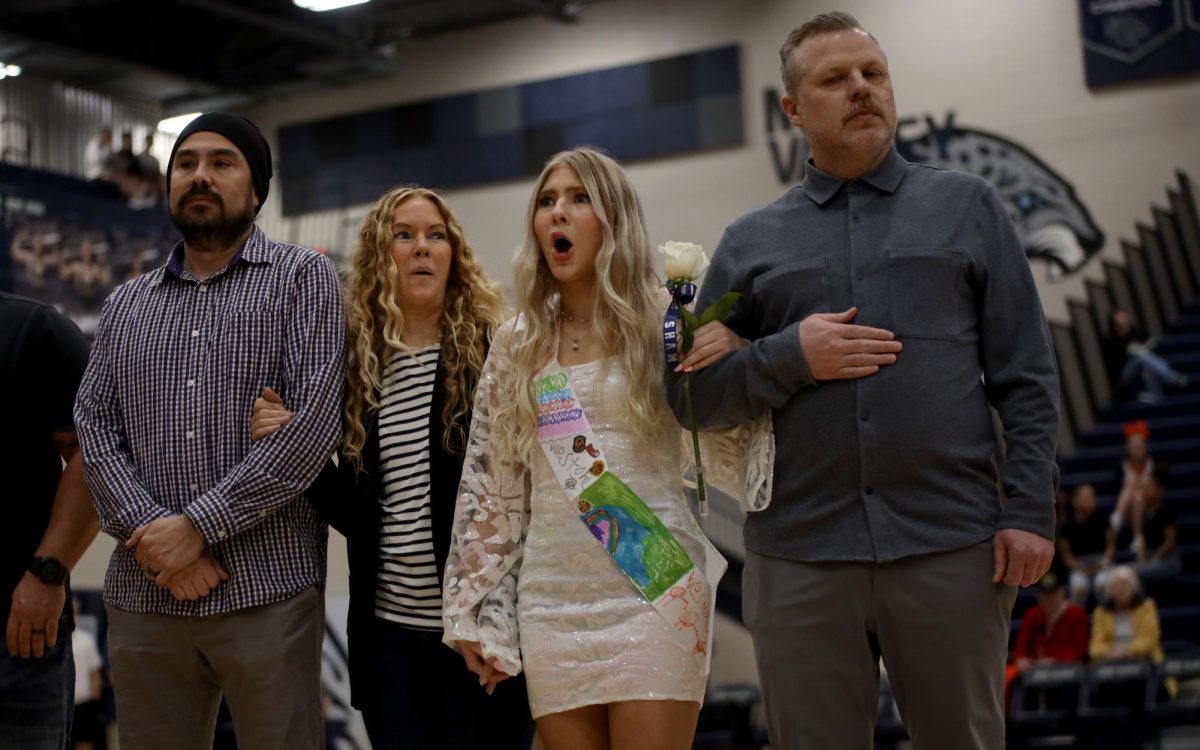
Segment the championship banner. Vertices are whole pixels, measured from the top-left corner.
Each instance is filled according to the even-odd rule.
[[[1088,86],[1101,86],[1200,71],[1200,28],[1194,22],[1200,19],[1200,0],[1080,0],[1081,34],[1084,50]]]

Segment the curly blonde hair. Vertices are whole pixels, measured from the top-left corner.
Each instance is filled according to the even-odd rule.
[[[397,302],[398,272],[391,253],[395,209],[412,198],[424,198],[435,205],[447,227],[452,256],[440,327],[441,357],[446,373],[446,402],[442,413],[445,449],[455,451],[465,443],[464,417],[471,408],[474,388],[485,360],[487,343],[506,315],[500,286],[487,278],[456,218],[439,193],[417,186],[402,186],[385,193],[368,212],[360,225],[358,241],[352,257],[347,292],[347,360],[342,454],[361,470],[362,452],[367,438],[365,418],[369,411],[378,409],[384,368],[395,352],[412,350],[401,341],[405,318]]]
[[[523,323],[523,334],[512,339],[512,374],[503,385],[493,423],[500,439],[528,464],[536,444],[536,412],[532,388],[533,378],[546,364],[559,333],[559,290],[532,227],[538,199],[552,170],[566,166],[577,173],[603,229],[602,243],[596,258],[596,293],[593,301],[592,320],[605,322],[595,331],[606,360],[596,379],[601,383],[609,370],[608,356],[614,357],[629,378],[629,390],[624,393],[619,409],[638,440],[648,444],[662,418],[670,419],[665,400],[660,330],[662,313],[656,298],[657,277],[654,269],[650,244],[639,197],[618,161],[593,148],[579,148],[554,155],[546,164],[534,188],[527,212],[525,241],[513,257],[513,275],[519,318]]]

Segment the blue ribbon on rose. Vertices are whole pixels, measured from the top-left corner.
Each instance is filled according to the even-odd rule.
[[[700,246],[689,243],[668,242],[658,250],[666,257],[665,267],[668,278],[665,285],[672,299],[664,316],[663,327],[664,355],[672,376],[679,376],[673,370],[691,348],[695,331],[710,322],[724,320],[740,296],[738,292],[728,292],[698,315],[685,307],[695,299],[696,289],[694,281],[702,275],[709,265],[707,257]],[[695,475],[698,504],[701,516],[707,516],[708,510],[706,487],[691,393],[691,373],[683,373],[687,427],[691,432],[695,464]]]
[[[683,345],[684,327],[682,316],[686,310],[685,305],[690,303],[695,297],[696,288],[694,284],[688,283],[667,281],[667,289],[671,294],[672,300],[664,316],[663,331],[664,351],[667,363],[671,368],[675,367],[683,357],[684,349]]]

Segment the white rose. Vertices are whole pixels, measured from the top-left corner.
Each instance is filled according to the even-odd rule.
[[[665,274],[668,279],[694,281],[702,275],[709,265],[709,261],[702,247],[693,243],[669,241],[659,247],[659,251],[665,256],[664,263]]]

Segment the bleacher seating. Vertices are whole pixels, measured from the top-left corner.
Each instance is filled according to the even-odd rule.
[[[1014,682],[1009,702],[1008,731],[1011,745],[1027,744],[1039,740],[1063,735],[1073,732],[1078,707],[1084,690],[1086,669],[1082,664],[1063,663],[1030,668]]]
[[[755,726],[754,713],[761,702],[761,692],[756,685],[736,683],[711,687],[705,697],[693,745],[693,750],[715,750],[746,749],[762,747],[765,742],[764,730]]]
[[[1168,727],[1200,724],[1200,650],[1187,653],[1169,655],[1161,666],[1160,671],[1163,677],[1175,680],[1180,691],[1173,700],[1156,702],[1147,708],[1148,725],[1151,729],[1158,730]]]
[[[55,305],[75,320],[86,334],[91,334],[102,302],[114,285],[159,265],[179,236],[163,207],[135,210],[109,185],[0,162],[0,247],[0,290],[27,296]],[[103,272],[103,276],[85,283],[69,278],[68,269],[78,263]]]
[[[1176,579],[1147,584],[1146,593],[1157,603],[1166,660],[1158,667],[1142,661],[1101,662],[1086,669],[1028,673],[1014,683],[1009,712],[1010,746],[1141,747],[1143,742],[1156,742],[1164,729],[1194,724],[1200,737],[1200,386],[1200,258],[1200,225],[1191,181],[1180,173],[1179,188],[1168,191],[1171,210],[1155,209],[1156,230],[1140,227],[1143,247],[1125,246],[1126,266],[1105,262],[1106,283],[1088,282],[1088,304],[1072,303],[1071,326],[1052,325],[1060,370],[1064,372],[1064,450],[1060,458],[1062,487],[1069,489],[1088,482],[1097,489],[1097,511],[1107,517],[1116,504],[1124,446],[1123,423],[1145,419],[1150,429],[1150,450],[1156,462],[1171,464],[1166,503],[1176,515],[1183,574]],[[1087,343],[1096,341],[1112,308],[1130,309],[1158,339],[1156,351],[1191,379],[1190,387],[1158,403],[1110,402],[1108,381]],[[1029,697],[1057,674],[1068,684],[1072,673],[1079,677],[1077,706],[1048,708]],[[1156,284],[1148,270],[1151,252],[1168,253],[1167,263],[1177,271],[1168,284]],[[1035,601],[1031,592],[1022,591],[1014,608],[1013,639],[1025,610]],[[1168,677],[1184,686],[1173,699],[1163,685]],[[1116,562],[1132,561],[1134,554],[1121,548]]]
[[[1162,679],[1153,665],[1140,658],[1095,663],[1087,670],[1077,712],[1078,730],[1087,746],[1095,746],[1101,737],[1111,740],[1121,739],[1125,747],[1139,747],[1146,731],[1144,723],[1146,705],[1151,705]]]

